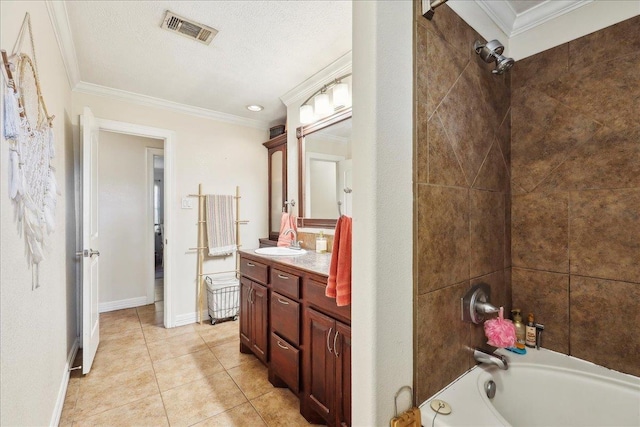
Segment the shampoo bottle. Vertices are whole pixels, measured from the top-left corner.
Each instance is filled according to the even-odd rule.
[[[525,337],[526,335],[525,330],[525,326],[522,321],[520,309],[513,309],[512,312],[513,322],[516,332],[516,348],[521,350],[525,349]]]
[[[536,330],[533,313],[529,313],[525,330],[525,342],[526,346],[532,348],[536,346]]]
[[[320,231],[320,235],[316,238],[316,252],[319,253],[325,253],[327,250],[327,241],[323,234],[323,231]]]

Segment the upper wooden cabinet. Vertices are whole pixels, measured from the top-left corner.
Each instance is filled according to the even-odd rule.
[[[268,149],[268,189],[269,211],[269,239],[274,240],[278,239],[280,226],[281,214],[288,207],[285,203],[287,199],[287,134],[283,133],[262,144]]]

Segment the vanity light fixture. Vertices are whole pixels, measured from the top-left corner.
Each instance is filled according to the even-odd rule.
[[[249,111],[256,112],[262,111],[264,108],[264,107],[260,105],[255,104],[253,105],[247,105],[246,107]]]
[[[350,102],[349,91],[348,84],[341,81],[352,75],[349,73],[335,79],[324,85],[303,102],[299,110],[300,120],[301,124],[308,124],[318,119],[329,115],[347,106]],[[331,88],[332,97],[330,99],[328,91]],[[309,104],[313,98],[313,105]]]

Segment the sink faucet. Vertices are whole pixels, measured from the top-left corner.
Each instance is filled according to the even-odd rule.
[[[291,233],[293,238],[293,240],[290,246],[291,249],[295,249],[300,250],[301,248],[299,244],[300,242],[302,242],[297,240],[297,233],[293,228],[289,228],[285,230],[282,232],[283,236],[289,233]]]
[[[481,349],[476,348],[473,354],[475,360],[479,362],[497,366],[499,369],[506,370],[508,369],[508,362],[506,357],[499,355],[487,352]]]

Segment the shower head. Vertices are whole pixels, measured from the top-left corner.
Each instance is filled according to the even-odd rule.
[[[475,41],[474,46],[475,51],[486,63],[496,62],[496,68],[491,72],[495,74],[502,74],[510,69],[514,65],[515,61],[511,58],[502,55],[505,47],[497,40],[493,40],[484,44],[479,41]]]

